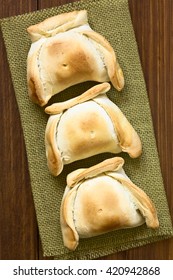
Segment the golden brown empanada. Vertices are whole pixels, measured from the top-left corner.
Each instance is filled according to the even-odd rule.
[[[146,223],[147,226],[154,229],[159,227],[159,223],[156,210],[153,203],[143,190],[138,187],[128,178],[123,169],[124,160],[119,157],[114,157],[106,160],[92,167],[85,169],[79,169],[71,173],[67,177],[67,186],[65,190],[61,205],[61,215],[60,219],[64,245],[71,250],[75,250],[78,245],[80,238],[86,238],[98,235],[115,230],[136,227]]]
[[[32,44],[28,54],[27,65],[27,80],[29,91],[29,95],[33,102],[37,103],[42,106],[44,106],[52,96],[73,85],[90,80],[100,82],[111,81],[114,87],[120,91],[124,85],[124,79],[122,71],[118,63],[114,50],[106,39],[101,35],[91,29],[88,23],[87,14],[87,10],[82,10],[62,14],[49,18],[38,24],[28,27],[28,32],[32,41]]]
[[[140,139],[137,133],[121,111],[113,102],[109,100],[105,93],[110,89],[110,84],[105,82],[106,83],[99,84],[93,87],[81,95],[67,101],[53,104],[45,109],[46,113],[53,114],[49,118],[46,129],[45,136],[45,143],[48,167],[51,173],[56,176],[61,173],[64,165],[82,159],[98,154],[107,152],[114,153],[127,152],[132,158],[136,158],[141,154],[142,148]]]

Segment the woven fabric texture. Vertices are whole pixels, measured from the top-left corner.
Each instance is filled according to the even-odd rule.
[[[147,92],[141,67],[127,0],[90,0],[71,3],[66,5],[38,11],[1,20],[1,27],[5,43],[14,87],[20,113],[27,153],[33,195],[39,229],[43,250],[45,256],[53,256],[57,259],[92,259],[115,252],[139,246],[165,238],[169,238],[172,234],[172,226],[167,202],[160,169],[159,161],[154,134]],[[81,167],[88,167],[114,155],[112,154],[102,154],[83,160],[65,166],[63,171],[58,177],[54,178],[49,172],[47,166],[45,153],[44,138],[45,129],[48,117],[44,112],[44,109],[32,103],[28,98],[26,78],[26,61],[31,42],[27,33],[26,28],[43,20],[48,17],[65,12],[69,12],[77,9],[87,9],[89,22],[92,28],[107,38],[116,52],[120,64],[123,70],[125,78],[125,87],[121,93],[117,92],[113,87],[107,94],[110,99],[117,104],[137,131],[141,139],[143,147],[143,152],[141,157],[137,159],[132,159],[127,155],[123,153],[119,154],[125,159],[125,164],[124,168],[127,174],[136,185],[141,188],[148,194],[155,204],[158,214],[160,225],[159,229],[155,230],[148,229],[145,225],[136,228],[116,231],[89,239],[81,239],[80,244],[74,253],[64,247],[62,239],[59,217],[61,199],[66,185],[66,175],[70,172]],[[92,82],[88,82],[69,88],[51,99],[50,104],[56,101],[62,101],[71,98],[80,94],[95,84]]]

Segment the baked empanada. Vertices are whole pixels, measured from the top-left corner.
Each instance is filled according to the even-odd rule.
[[[61,173],[64,165],[82,159],[105,152],[115,153],[126,152],[133,158],[137,157],[141,154],[142,148],[140,139],[137,133],[119,108],[111,101],[110,101],[105,93],[110,89],[110,84],[106,82],[105,83],[99,84],[91,88],[79,96],[64,102],[52,104],[45,109],[46,113],[53,114],[49,117],[45,134],[45,143],[48,167],[51,173],[56,176]]]
[[[124,80],[123,73],[118,63],[114,50],[106,39],[101,35],[91,29],[88,22],[86,9],[62,14],[49,18],[38,24],[28,27],[28,32],[32,41],[31,47],[28,54],[27,65],[27,80],[29,91],[29,95],[33,102],[37,103],[42,106],[44,106],[52,96],[73,85],[90,80],[100,82],[111,81],[114,87],[119,91],[124,87]]]
[[[61,214],[60,219],[64,245],[71,250],[75,250],[78,245],[80,238],[88,238],[115,230],[136,227],[146,223],[147,227],[155,229],[159,227],[159,223],[155,206],[145,192],[138,187],[128,178],[123,169],[124,160],[119,157],[114,157],[106,160],[92,167],[85,169],[79,169],[71,173],[67,177],[67,186],[65,190],[61,205]]]

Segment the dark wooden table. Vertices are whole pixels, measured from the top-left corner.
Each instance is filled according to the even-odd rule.
[[[0,246],[0,259],[10,260],[19,259],[43,259],[36,219],[30,183],[25,146],[18,108],[16,102],[4,45],[1,34],[0,45],[0,51],[1,55],[0,70],[1,75],[0,82],[0,235],[1,239]],[[129,0],[129,6],[138,45],[143,70],[146,83],[152,112],[153,122],[164,182],[170,210],[173,220],[173,0]],[[162,241],[138,248],[133,249],[104,257],[103,259],[173,259],[173,238],[171,239]],[[60,5],[75,1],[69,0],[0,0],[0,18],[12,16],[44,8]]]

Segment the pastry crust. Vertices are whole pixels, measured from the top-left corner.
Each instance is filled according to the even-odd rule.
[[[132,182],[125,173],[122,167],[124,160],[118,156],[104,161],[94,166],[87,169],[80,169],[70,173],[67,177],[67,185],[61,205],[61,226],[64,244],[69,250],[75,250],[79,243],[79,238],[86,238],[102,234],[114,230],[136,227],[146,223],[147,227],[155,229],[159,227],[159,223],[155,206],[146,193]]]
[[[106,83],[99,84],[95,86],[94,86],[82,94],[76,97],[71,99],[64,102],[55,103],[50,106],[48,106],[45,108],[45,112],[48,114],[53,115],[61,113],[66,110],[78,104],[80,104],[87,101],[92,99],[100,94],[108,92],[110,89],[110,84],[105,82]]]
[[[137,133],[117,106],[107,98],[105,94],[110,88],[109,83],[104,83],[95,86],[85,92],[80,96],[64,102],[54,104],[46,108],[45,111],[52,114],[49,118],[46,130],[46,146],[48,166],[51,173],[55,176],[59,175],[62,170],[64,164],[68,164],[72,162],[105,152],[115,153],[119,153],[122,151],[126,152],[132,157],[138,157],[142,151],[142,147],[140,139]],[[52,155],[54,155],[54,161]]]
[[[58,172],[60,174],[63,168],[63,164],[60,150],[57,148],[56,143],[56,131],[59,120],[60,122],[61,114],[55,116],[51,118],[51,123],[49,120],[46,127],[45,135],[45,139],[46,153],[48,167],[52,174],[56,175],[58,170]]]
[[[123,152],[127,152],[132,158],[136,158],[140,156],[142,151],[142,148],[140,139],[133,127],[119,108],[111,101],[107,98],[107,96],[100,95],[93,99],[93,100],[101,106],[107,113],[111,119],[118,138],[120,143],[121,148]]]
[[[114,50],[108,41],[101,35],[91,29],[88,23],[87,14],[87,10],[80,10],[62,14],[49,18],[38,24],[28,27],[28,32],[32,41],[32,44],[28,54],[27,63],[27,79],[29,95],[32,101],[39,104],[40,106],[44,106],[52,96],[73,85],[87,81],[94,81],[101,82],[110,81],[119,92],[124,86],[124,78],[123,73],[118,63]]]
[[[84,9],[80,11],[73,11],[68,13],[64,13],[54,16],[50,17],[39,23],[31,26],[26,29],[29,34],[31,41],[34,42],[40,39],[41,38],[45,38],[51,37],[59,33],[68,31],[69,30],[73,28],[78,27],[82,25],[88,24],[87,13]]]

